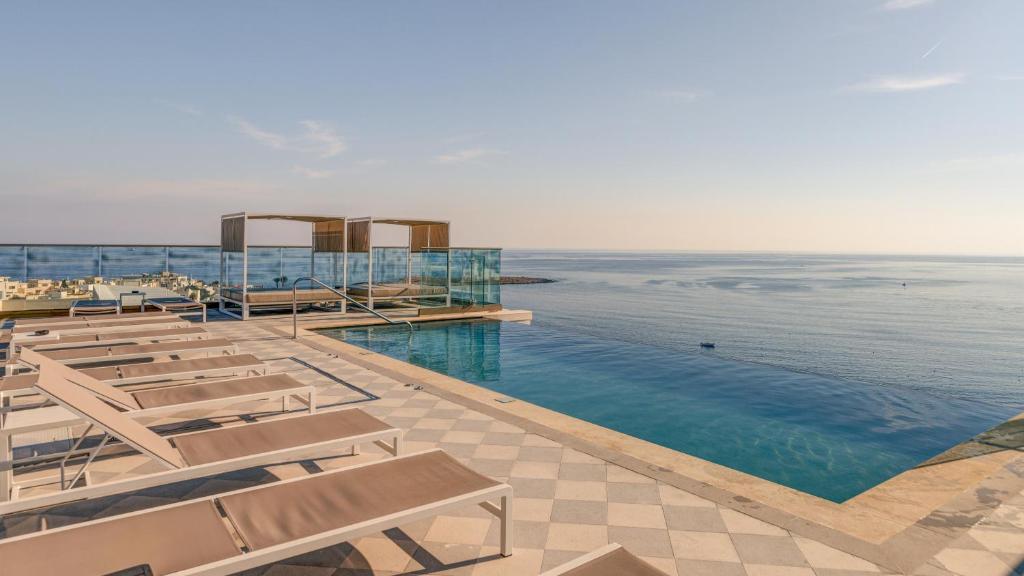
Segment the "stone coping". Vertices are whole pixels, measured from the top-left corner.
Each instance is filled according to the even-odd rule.
[[[985,440],[983,435],[962,444],[843,503],[837,503],[517,399],[511,402],[497,402],[506,397],[493,391],[304,329],[364,325],[367,321],[343,323],[326,319],[301,326],[298,337],[306,344],[405,383],[423,386],[427,391],[623,467],[667,483],[697,495],[890,568],[909,573],[994,510],[1000,504],[1024,489],[1024,458],[1019,449],[1024,414],[994,429],[996,441]],[[282,335],[291,336],[291,325],[266,327]]]

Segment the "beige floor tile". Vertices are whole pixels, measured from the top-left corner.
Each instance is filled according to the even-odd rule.
[[[558,479],[559,463],[518,461],[513,464],[511,472],[512,477],[544,479]]]
[[[643,528],[651,528],[666,529],[666,522],[661,506],[636,504],[608,503],[608,525],[613,526],[621,526]]]
[[[807,562],[800,550],[789,536],[771,536],[747,534],[731,534],[732,541],[741,560],[745,564],[763,564],[785,566],[808,566]]]
[[[486,459],[514,460],[517,458],[520,448],[519,446],[508,446],[481,444],[475,449],[473,458]]]
[[[967,532],[973,539],[980,543],[988,549],[993,551],[1009,553],[1024,553],[1024,530],[1015,530],[1011,531],[1003,529],[997,529],[982,527],[976,527]]]
[[[607,485],[602,482],[557,480],[555,494],[556,499],[571,500],[607,501]]]
[[[739,562],[724,562],[684,559],[676,559],[678,576],[747,576],[746,572],[743,567]]]
[[[815,576],[815,572],[811,568],[805,567],[780,566],[772,565],[750,564],[745,564],[744,567],[748,576]]]
[[[937,553],[935,559],[943,566],[954,573],[964,576],[1006,576],[1011,572],[1010,568],[990,552],[983,551],[948,548]]]
[[[452,419],[422,418],[416,423],[415,427],[421,429],[446,430],[450,430],[454,425],[456,421]]]
[[[447,516],[438,516],[425,536],[426,541],[457,544],[482,545],[493,520],[482,518],[470,518]]]
[[[877,566],[870,562],[838,550],[816,541],[800,537],[794,537],[795,542],[810,565],[815,568],[845,570],[867,572],[880,572]]]
[[[367,537],[352,543],[353,547],[365,561],[365,566],[371,567],[376,571],[387,571],[398,572],[403,570],[410,560],[409,554],[394,542],[386,537]],[[342,564],[346,566],[351,564]]]
[[[475,444],[480,444],[484,436],[484,432],[466,431],[449,431],[441,437],[441,442],[450,443]]]
[[[659,483],[658,486],[661,502],[667,505],[688,506],[717,507],[714,503],[709,500],[700,497],[672,486]]]
[[[728,508],[721,507],[719,510],[720,515],[727,529],[730,533],[764,535],[765,536],[783,536],[788,535],[786,531],[776,526],[767,523],[747,515]]]
[[[514,498],[512,508],[512,516],[514,520],[539,521],[545,522],[550,521],[552,512],[553,500],[546,499],[524,498]]]
[[[477,564],[472,571],[472,576],[518,576],[539,574],[543,563],[544,550],[516,549],[512,555],[508,557],[495,559]],[[499,554],[500,549],[496,547],[485,547],[481,549],[481,557],[487,557]]]
[[[603,460],[576,450],[569,448],[564,448],[562,454],[562,461],[568,463],[595,464],[606,464]]]
[[[656,482],[654,479],[637,473],[622,467],[613,465],[607,467],[607,482],[630,483],[652,484]]]
[[[739,558],[728,534],[685,531],[670,531],[669,534],[675,556],[684,559],[739,563]]]
[[[570,524],[552,523],[549,528],[546,546],[548,549],[557,550],[586,552],[594,550],[608,544],[608,531],[606,526]]]
[[[643,556],[638,556],[644,561],[651,565],[655,568],[663,572],[668,576],[690,576],[688,575],[679,575],[675,559],[671,558],[659,558]]]

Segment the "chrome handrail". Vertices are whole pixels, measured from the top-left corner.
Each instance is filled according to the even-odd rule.
[[[293,299],[292,307],[293,317],[293,339],[297,339],[297,286],[299,282],[309,282],[317,284],[329,290],[342,298],[346,301],[385,321],[390,324],[406,324],[411,330],[413,327],[412,323],[406,320],[397,321],[364,305],[340,291],[314,277],[302,277],[295,280],[292,287]]]

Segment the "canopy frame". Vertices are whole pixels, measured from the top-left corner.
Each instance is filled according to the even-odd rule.
[[[249,220],[279,220],[306,223],[311,224],[311,247],[309,276],[316,277],[315,270],[316,257],[318,253],[342,254],[341,277],[341,284],[339,288],[343,293],[347,285],[348,263],[348,234],[347,217],[343,216],[256,213],[240,212],[221,216],[220,273],[220,284],[218,292],[219,311],[227,315],[244,320],[249,319],[251,304],[249,300],[249,245],[248,224]],[[233,298],[225,296],[226,268],[226,253],[242,253],[241,298]],[[231,303],[241,307],[241,313],[237,314],[227,308]],[[338,278],[336,263],[332,275],[332,284]],[[346,312],[346,303],[344,299],[340,299],[341,312]],[[288,308],[292,307],[289,299]]]
[[[346,226],[346,253],[367,253],[366,306],[373,310],[375,300],[406,300],[420,298],[437,298],[443,296],[447,307],[451,306],[452,269],[451,262],[450,221],[434,220],[370,216],[348,219]],[[443,294],[375,297],[373,293],[373,247],[373,224],[380,224],[404,226],[408,228],[408,244],[406,252],[406,284],[412,284],[412,254],[418,252],[443,251],[447,253],[446,262],[446,286]]]

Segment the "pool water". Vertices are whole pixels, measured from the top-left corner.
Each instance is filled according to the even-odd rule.
[[[527,325],[494,321],[463,321],[419,324],[411,331],[405,327],[369,327],[323,330],[326,335],[514,397],[833,501],[843,501],[1015,415],[1011,407],[927,394],[919,390],[889,387],[800,372],[774,366],[725,359],[714,355],[613,340]]]

